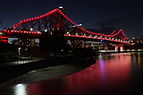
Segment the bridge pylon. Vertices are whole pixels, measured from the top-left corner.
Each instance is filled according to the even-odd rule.
[[[120,52],[124,51],[124,45],[122,44],[116,44],[115,46],[114,44],[115,49],[115,53],[116,52],[122,51]]]
[[[52,34],[48,35],[50,34],[47,34],[43,35],[40,39],[40,47],[42,51],[53,52],[59,52],[63,49],[64,49],[65,46],[67,41],[66,40],[64,36],[64,32],[61,30],[57,31],[53,31]]]

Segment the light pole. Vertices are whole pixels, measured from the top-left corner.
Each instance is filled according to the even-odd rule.
[[[19,46],[18,50],[19,60],[20,62],[20,57],[21,49]]]

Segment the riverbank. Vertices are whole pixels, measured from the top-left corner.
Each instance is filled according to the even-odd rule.
[[[54,57],[49,59],[45,59],[39,60],[32,62],[33,61],[26,63],[28,64],[13,64],[15,65],[9,64],[4,64],[0,66],[0,74],[2,77],[0,79],[0,83],[7,81],[16,77],[24,74],[30,72],[30,71],[39,69],[48,67],[52,66],[56,66],[66,64],[72,63],[77,64],[89,65],[93,62],[90,61],[92,61],[92,57],[82,56],[66,56],[62,57]]]

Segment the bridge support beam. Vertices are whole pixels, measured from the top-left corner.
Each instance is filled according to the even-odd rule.
[[[124,47],[123,44],[120,44],[120,51],[124,51]]]
[[[123,44],[116,44],[115,47],[115,52],[124,51],[124,47]]]
[[[120,51],[118,49],[118,45],[115,45],[115,52],[116,52]]]
[[[44,36],[40,38],[40,47],[42,51],[46,52],[50,52],[55,53],[63,51],[63,49],[67,48],[66,47],[66,44],[67,40],[65,38],[63,34],[63,31],[59,31],[61,30],[57,31],[54,31],[52,35],[45,34]]]

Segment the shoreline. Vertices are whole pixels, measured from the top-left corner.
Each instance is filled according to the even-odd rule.
[[[94,60],[90,57],[85,57],[81,56],[83,57],[79,56],[81,57],[77,56],[66,56],[68,57],[53,58],[49,59],[41,60],[35,62],[31,62],[24,64],[13,65],[9,65],[2,67],[1,67],[0,71],[0,75],[4,77],[1,77],[0,80],[0,84],[4,82],[8,81],[14,78],[25,74],[31,71],[40,69],[48,67],[57,66],[68,64],[84,64],[85,66],[88,65],[92,64],[92,60]]]

